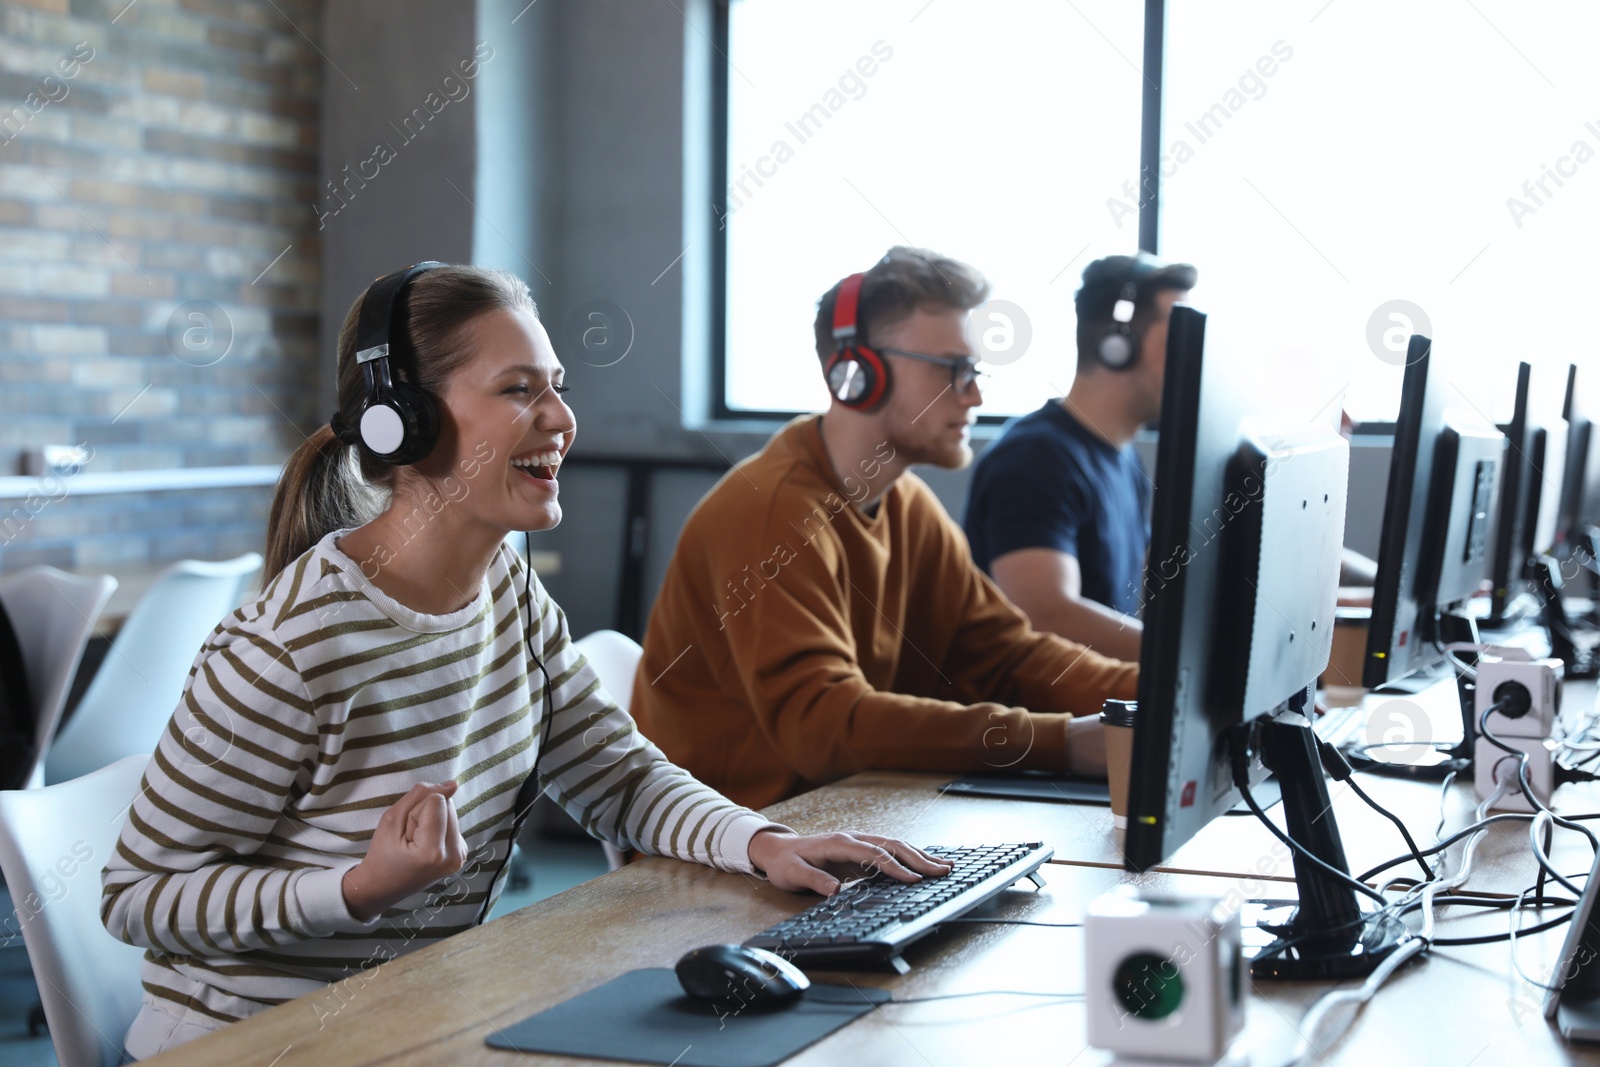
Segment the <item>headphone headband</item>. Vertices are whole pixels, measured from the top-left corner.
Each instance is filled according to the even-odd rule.
[[[843,347],[855,338],[858,331],[857,323],[860,292],[865,276],[864,272],[852,274],[840,283],[836,297],[833,319],[833,335],[838,346]]]
[[[361,365],[390,355],[392,337],[406,337],[405,325],[394,320],[402,305],[401,297],[410,281],[425,271],[447,265],[441,262],[429,260],[420,262],[379,278],[371,284],[363,298],[357,326],[356,359]],[[410,347],[402,343],[401,348]]]
[[[407,366],[414,380],[407,383],[392,372],[390,356],[410,361],[414,356],[403,320],[407,285],[419,274],[447,264],[427,260],[375,280],[363,296],[357,320],[355,358],[362,371],[366,391],[354,435],[362,447],[376,459],[395,466],[415,463],[430,452],[438,436],[439,423],[435,402],[420,385],[414,361]],[[345,429],[342,418],[334,430],[343,441]]]

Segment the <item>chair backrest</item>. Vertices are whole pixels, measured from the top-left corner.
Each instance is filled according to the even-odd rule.
[[[576,645],[596,672],[607,695],[625,711],[629,709],[635,673],[642,655],[642,648],[628,636],[612,630],[599,630],[576,641]],[[610,843],[602,842],[609,869],[616,870],[626,862],[626,857]]]
[[[45,779],[52,783],[64,781],[104,766],[127,755],[151,755],[182,694],[191,665],[215,625],[239,606],[248,582],[263,564],[261,554],[251,553],[223,562],[183,561],[165,569],[131,611],[81,701],[45,756]]]
[[[39,758],[27,783],[32,787],[44,784],[43,757],[57,729],[69,691],[96,622],[117,585],[117,580],[107,575],[77,576],[46,565],[22,570],[0,582],[0,597],[13,624],[24,661],[34,706],[35,738]]]
[[[629,709],[635,674],[642,655],[642,647],[625,635],[613,630],[599,630],[580,638],[575,644],[598,674],[603,688],[609,697],[625,711]]]
[[[120,1061],[123,1038],[141,1006],[140,966],[145,950],[119,941],[105,929],[100,918],[101,870],[112,855],[129,807],[137,793],[148,757],[132,756],[72,781],[39,789],[0,791],[0,868],[15,903],[16,915],[4,920],[21,928],[59,1063],[64,1067],[107,1067]]]

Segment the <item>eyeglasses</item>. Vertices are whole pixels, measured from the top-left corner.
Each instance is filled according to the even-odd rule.
[[[949,366],[951,375],[951,387],[959,394],[964,394],[977,385],[981,387],[989,377],[988,373],[977,368],[977,361],[972,357],[941,357],[885,346],[873,346],[880,353],[932,364]]]

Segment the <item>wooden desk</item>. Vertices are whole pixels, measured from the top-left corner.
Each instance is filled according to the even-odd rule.
[[[499,1052],[482,1045],[486,1035],[634,968],[671,966],[685,950],[708,943],[739,940],[806,906],[812,898],[780,892],[764,882],[669,860],[647,859],[303,999],[280,1006],[152,1061],[164,1065],[242,1063],[289,1067],[299,1064],[573,1064],[583,1061]],[[1065,922],[1080,920],[1086,901],[1118,884],[1210,894],[1292,896],[1292,883],[1168,872],[1136,876],[1119,869],[1106,809],[939,796],[943,776],[866,774],[772,807],[767,814],[802,831],[849,827],[932,842],[1042,838],[1058,847],[1045,890],[1006,892],[991,914]],[[1600,1052],[1566,1048],[1541,1016],[1542,992],[1512,972],[1507,946],[1438,949],[1397,975],[1320,1062],[1474,1064],[1600,1063]],[[1108,1058],[1084,1046],[1081,1002],[985,997],[879,1009],[792,1060],[796,1067],[841,1063],[937,1065],[993,1062],[1000,1049],[1007,1060],[1102,1065]],[[989,989],[1082,990],[1080,930],[973,926],[928,939],[907,954],[911,974],[816,972],[819,979],[887,987],[903,998]],[[1326,985],[1257,985],[1253,989],[1248,1030],[1254,1063],[1274,1064],[1291,1048],[1300,1016]],[[1519,889],[1532,879],[1521,829],[1485,840],[1472,886]],[[1271,841],[1250,819],[1228,818],[1179,852],[1197,862],[1230,862],[1225,849]],[[1529,975],[1548,976],[1560,951],[1564,928],[1520,940],[1519,958]],[[1457,908],[1446,911],[1440,933],[1492,933],[1506,930],[1506,916]],[[1409,782],[1373,782],[1372,789],[1398,804],[1407,797],[1436,813],[1437,788]],[[1365,842],[1354,816],[1344,832],[1353,854],[1385,858],[1402,850],[1389,823],[1382,844]],[[1451,793],[1452,822],[1459,826],[1473,805],[1466,785]]]
[[[768,808],[768,816],[805,833],[837,829],[866,829],[923,844],[960,844],[986,841],[1041,840],[1054,848],[1056,862],[1124,869],[1121,839],[1107,807],[970,797],[940,793],[950,775],[867,772]],[[1157,870],[1168,873],[1220,874],[1243,879],[1292,882],[1294,874],[1290,851],[1252,816],[1230,816],[1216,819]],[[1351,870],[1359,873],[1406,852],[1406,845],[1391,822],[1366,806],[1346,784],[1328,783]],[[1527,847],[1526,824],[1513,823],[1492,827],[1476,852],[1474,885],[1483,890],[1514,893],[1531,883],[1537,871]],[[1441,808],[1439,784],[1365,776],[1360,782],[1369,795],[1401,816],[1420,843],[1431,838]],[[1470,781],[1453,784],[1442,805],[1452,828],[1470,823],[1477,803]],[[1566,871],[1581,873],[1589,869],[1589,850],[1575,834],[1560,833],[1554,855]],[[1568,811],[1600,811],[1600,785],[1566,786],[1557,796],[1558,805]],[[1414,863],[1393,869],[1395,874],[1419,873]],[[1281,805],[1267,812],[1282,827]]]
[[[808,903],[762,883],[674,861],[651,859],[621,869],[313,996],[290,1002],[147,1062],[173,1067],[216,1063],[273,1065],[568,1064],[600,1062],[495,1051],[482,1044],[487,1035],[633,968],[670,966],[693,946],[742,938]],[[1340,1064],[1491,1064],[1600,1063],[1600,1053],[1565,1048],[1539,1012],[1540,992],[1509,974],[1505,946],[1442,950],[1400,972],[1321,1062]],[[878,1009],[788,1062],[797,1067],[851,1064],[966,1065],[1004,1061],[1098,1066],[1110,1058],[1083,1045],[1083,1003],[1032,998],[978,997]],[[925,941],[908,954],[912,973],[815,972],[819,980],[887,987],[903,998],[997,988],[1076,992],[1084,988],[1081,930],[973,926]],[[1086,901],[1133,876],[1102,868],[1050,865],[1045,891],[1009,890],[991,913],[1056,922],[1079,921]],[[1247,1028],[1254,1063],[1279,1063],[1296,1039],[1295,1023],[1325,986],[1254,985]],[[1149,875],[1139,884],[1166,890],[1225,895],[1234,880],[1205,876]],[[1520,956],[1530,973],[1546,974],[1559,950],[1560,938],[1547,934],[1527,939]],[[1503,921],[1479,917],[1445,923],[1450,932],[1503,929]]]

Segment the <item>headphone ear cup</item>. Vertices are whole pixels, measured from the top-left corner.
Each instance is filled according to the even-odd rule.
[[[1132,328],[1122,323],[1113,323],[1100,338],[1096,349],[1099,360],[1102,364],[1113,370],[1125,370],[1131,367],[1137,359],[1139,347],[1139,338]]]
[[[391,385],[392,401],[405,423],[406,432],[402,447],[390,460],[397,465],[408,465],[420,461],[431,452],[438,438],[439,422],[437,407],[431,395],[422,389],[404,382],[395,382]]]
[[[393,382],[380,397],[369,402],[362,412],[359,423],[359,432],[363,446],[377,458],[390,465],[409,465],[427,457],[437,440],[439,424],[437,407],[432,397],[426,391],[402,382]]]
[[[866,346],[848,346],[839,350],[829,361],[824,371],[831,397],[853,410],[871,410],[880,404],[887,395],[889,382],[888,368],[878,353]]]
[[[859,409],[863,401],[873,389],[875,384],[871,380],[871,369],[857,358],[857,350],[853,347],[846,347],[839,350],[829,361],[824,371],[830,395],[844,406],[854,409]]]

